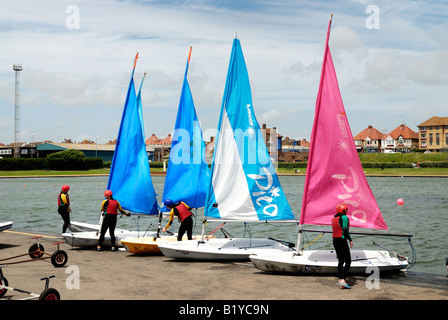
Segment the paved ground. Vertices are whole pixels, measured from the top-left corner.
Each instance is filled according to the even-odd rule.
[[[368,289],[366,284],[373,284],[364,277],[352,277],[347,280],[353,287],[349,290],[342,290],[336,286],[337,280],[331,276],[296,276],[274,275],[261,272],[249,262],[180,262],[161,256],[137,256],[124,251],[113,252],[107,251],[97,252],[93,250],[76,249],[63,242],[60,246],[68,255],[68,264],[61,268],[55,268],[48,259],[4,266],[2,270],[11,287],[38,293],[44,290],[44,281],[39,281],[42,277],[56,275],[50,282],[50,286],[58,290],[63,300],[159,300],[162,306],[166,306],[162,300],[177,300],[177,306],[180,302],[189,301],[191,306],[202,301],[231,301],[238,304],[237,300],[262,303],[269,300],[281,301],[290,300],[448,300],[448,279],[446,275],[437,275],[414,273],[410,270],[406,275],[390,279],[381,279],[377,289]],[[8,230],[0,233],[0,259],[27,253],[29,248],[36,240],[31,239],[37,232],[18,230]],[[45,235],[39,240],[46,252],[51,254],[58,248],[51,244],[62,240],[56,235]],[[28,295],[9,290],[1,300],[14,300],[28,297]],[[30,259],[27,255],[23,257],[1,262],[0,264]]]

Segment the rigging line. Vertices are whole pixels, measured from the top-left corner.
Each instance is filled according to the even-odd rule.
[[[416,252],[412,243],[412,241],[409,237],[408,240],[408,241],[411,248],[412,254],[411,262],[410,263],[407,268],[408,269],[410,269],[414,267],[417,260],[417,256]]]
[[[197,212],[198,208],[193,208],[195,209],[195,213],[193,215],[194,224],[193,225],[193,234],[196,227],[197,217]]]
[[[324,233],[321,234],[313,240],[306,245],[302,247],[302,250],[309,246],[310,245],[324,235]]]
[[[252,234],[250,228],[250,224],[248,222],[244,222],[244,230],[243,239],[246,235],[246,231],[247,231],[250,242],[250,246],[251,246],[252,238]]]
[[[234,238],[230,233],[223,228],[220,229],[223,234],[224,234],[225,238]]]
[[[213,234],[224,226],[226,222],[224,222],[206,235],[210,236],[213,235]]]

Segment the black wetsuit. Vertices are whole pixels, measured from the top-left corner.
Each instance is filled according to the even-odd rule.
[[[333,243],[336,253],[338,260],[338,277],[345,280],[348,274],[350,268],[351,262],[351,258],[350,249],[347,240],[352,241],[351,237],[349,233],[349,221],[348,217],[344,214],[339,214],[334,216],[332,226],[333,224]]]

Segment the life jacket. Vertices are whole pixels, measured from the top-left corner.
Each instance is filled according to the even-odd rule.
[[[342,238],[343,234],[343,230],[341,224],[341,220],[340,222],[341,216],[339,215],[337,215],[333,217],[332,222],[333,233],[332,237],[335,238]]]
[[[118,211],[118,201],[113,199],[108,199],[105,204],[106,212],[108,214],[114,214],[116,215]]]
[[[193,214],[183,202],[179,202],[181,203],[175,205],[174,210],[174,215],[178,216],[179,221],[182,222],[187,218],[193,215]]]
[[[63,207],[64,206],[69,207],[70,205],[69,195],[68,194],[64,194],[66,195],[66,199],[67,203],[65,203],[63,202],[61,197],[62,193],[62,192],[58,194],[58,205],[59,207]]]

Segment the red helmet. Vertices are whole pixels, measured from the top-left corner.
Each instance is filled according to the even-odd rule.
[[[67,191],[71,188],[67,185],[63,185],[61,189],[63,192],[69,192]]]
[[[345,213],[345,215],[348,211],[348,206],[344,203],[339,203],[336,207],[337,213]]]
[[[107,190],[104,192],[104,196],[107,197],[109,197],[113,195],[112,191],[111,190]]]

